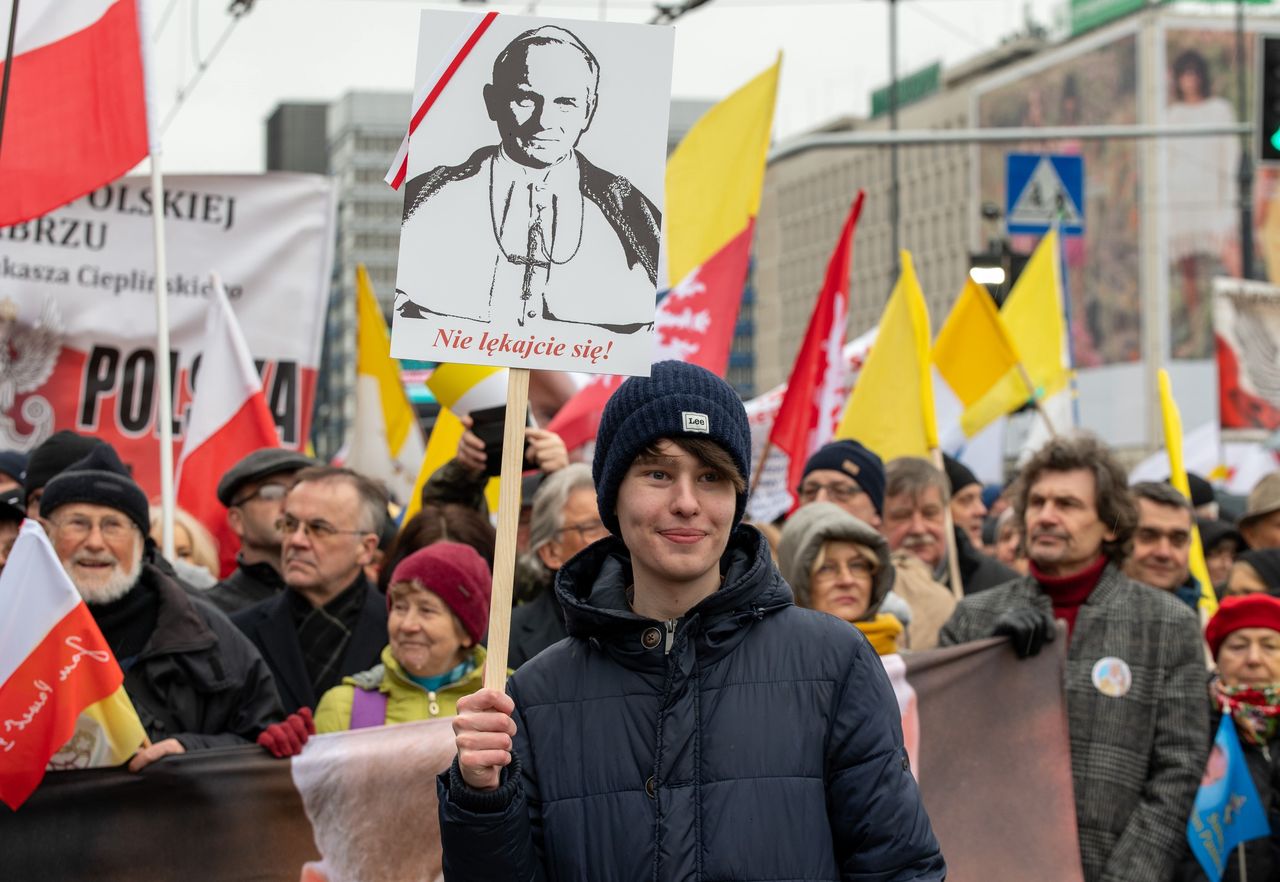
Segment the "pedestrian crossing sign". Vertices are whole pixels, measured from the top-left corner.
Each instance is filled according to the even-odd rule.
[[[1006,165],[1006,221],[1008,234],[1042,234],[1048,231],[1056,221],[1062,235],[1082,235],[1084,228],[1084,203],[1083,198],[1084,170],[1082,157],[1070,155],[1028,154],[1008,154]]]

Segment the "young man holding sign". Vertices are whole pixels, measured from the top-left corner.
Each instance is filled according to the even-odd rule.
[[[601,518],[612,534],[577,554],[561,571],[556,586],[571,635],[519,668],[505,694],[486,689],[459,701],[455,730],[459,757],[439,782],[445,873],[448,880],[797,879],[942,880],[947,872],[910,770],[893,693],[881,664],[865,638],[836,618],[796,608],[759,531],[740,526],[750,468],[750,436],[743,404],[729,385],[706,370],[672,361],[624,382],[604,409],[593,468]]]

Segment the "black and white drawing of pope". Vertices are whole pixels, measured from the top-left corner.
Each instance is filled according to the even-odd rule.
[[[436,315],[531,329],[543,322],[569,322],[629,334],[652,326],[662,216],[654,203],[625,177],[596,166],[577,148],[599,109],[601,70],[595,54],[573,33],[559,26],[543,26],[517,35],[493,60],[491,81],[482,88],[486,115],[496,126],[500,144],[479,147],[460,165],[442,165],[410,179],[406,185],[402,233],[402,253],[395,307],[401,319],[423,319]]]

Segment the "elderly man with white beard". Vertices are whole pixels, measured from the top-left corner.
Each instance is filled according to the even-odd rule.
[[[129,767],[134,772],[165,756],[192,750],[251,743],[285,716],[271,674],[255,647],[220,612],[191,596],[153,565],[143,561],[144,540],[149,530],[147,499],[111,446],[103,444],[48,483],[40,500],[40,516],[60,561],[86,603],[125,674],[124,686],[152,743],[134,755]]]

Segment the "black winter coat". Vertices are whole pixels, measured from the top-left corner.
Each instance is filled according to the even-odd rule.
[[[144,565],[140,579],[159,594],[159,611],[156,626],[145,647],[125,672],[124,686],[152,742],[174,737],[188,750],[251,743],[265,727],[282,719],[284,715],[271,673],[253,644],[218,611],[188,596],[177,584],[150,565]]]
[[[204,592],[208,601],[228,616],[282,593],[286,586],[280,573],[268,563],[263,562],[248,564],[238,558],[236,569],[226,578]]]
[[[516,708],[515,762],[497,792],[474,792],[460,780],[456,764],[438,780],[445,876],[451,882],[503,880],[628,880],[772,880],[942,880],[946,868],[907,762],[896,701],[881,663],[863,635],[832,616],[796,608],[759,531],[738,528],[722,561],[723,587],[673,623],[658,622],[631,613],[624,594],[632,581],[627,550],[613,537],[596,543],[572,559],[556,580],[571,635],[519,668],[508,685]]]
[[[1019,578],[1020,574],[999,561],[975,548],[968,534],[958,527],[954,528],[957,546],[957,558],[965,596],[973,594]],[[944,570],[941,582],[949,587],[950,583],[950,571],[949,567]]]
[[[547,585],[530,601],[513,609],[510,630],[508,665],[512,670],[518,668],[548,647],[568,636],[563,611],[556,595],[554,585]]]
[[[303,707],[315,709],[321,696],[317,695],[308,675],[290,605],[290,596],[285,590],[270,598],[232,614],[231,620],[257,648],[274,678],[285,712],[291,714]],[[387,615],[386,600],[361,574],[357,579],[364,587],[365,597],[361,612],[341,660],[338,671],[341,676],[349,676],[368,669],[379,663],[382,649],[387,645]]]

